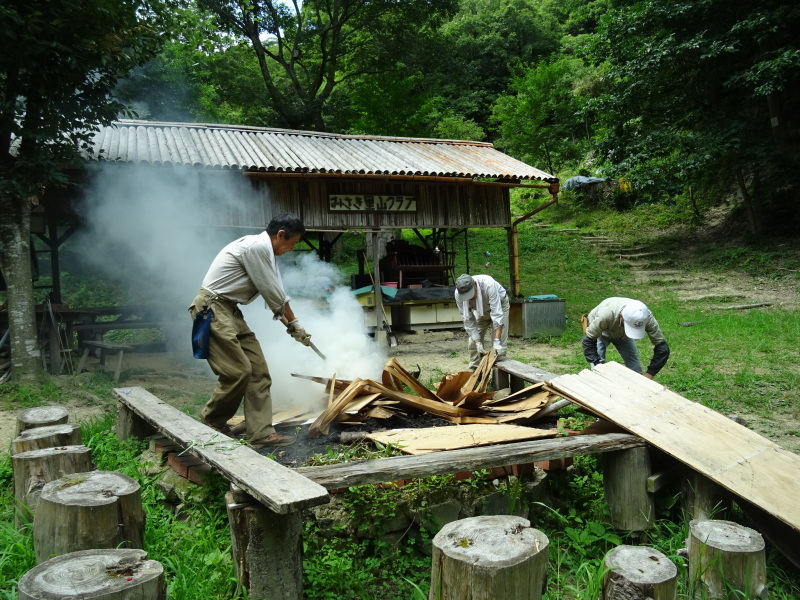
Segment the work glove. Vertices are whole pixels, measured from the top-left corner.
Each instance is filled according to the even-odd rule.
[[[505,354],[505,350],[500,339],[494,339],[493,342],[493,348],[499,357]]]
[[[478,354],[483,355],[487,353],[481,341],[479,340],[478,340],[474,342]]]
[[[310,346],[311,340],[311,335],[299,325],[299,320],[296,319],[287,325],[287,332],[293,339],[306,346]]]
[[[600,361],[592,363],[591,364],[591,370],[593,370],[598,366],[605,363],[605,361],[601,360]]]

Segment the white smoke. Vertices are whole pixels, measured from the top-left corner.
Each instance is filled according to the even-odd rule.
[[[184,354],[194,370],[199,367],[209,374],[209,395],[215,379],[205,362],[191,359],[191,321],[187,311],[213,258],[226,244],[243,235],[258,233],[264,229],[222,227],[218,225],[243,214],[267,222],[271,215],[262,213],[262,203],[247,180],[232,173],[207,174],[194,170],[107,166],[98,171],[84,200],[85,231],[74,239],[80,248],[78,253],[127,290],[126,304],[150,304],[162,306],[166,312],[161,318],[173,323],[166,335],[172,351]],[[331,265],[320,261],[314,253],[292,252],[278,258],[282,277],[296,315],[326,359],[319,358],[313,350],[294,341],[260,299],[242,308],[247,322],[260,342],[270,368],[274,411],[300,407],[319,407],[325,392],[320,384],[291,376],[291,373],[341,379],[378,377],[386,358],[380,346],[369,337],[361,307],[347,287],[340,285],[346,278]]]

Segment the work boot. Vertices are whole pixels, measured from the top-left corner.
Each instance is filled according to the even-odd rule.
[[[238,436],[246,432],[246,421],[242,420],[242,421],[230,427],[230,434],[234,436]]]
[[[250,442],[250,445],[255,449],[259,449],[267,447],[275,447],[288,446],[294,444],[296,441],[296,437],[283,435],[276,432],[258,440]]]
[[[231,431],[230,426],[226,423],[221,426],[217,426],[205,421],[201,419],[201,423],[214,430],[215,431],[224,435],[230,435]]]

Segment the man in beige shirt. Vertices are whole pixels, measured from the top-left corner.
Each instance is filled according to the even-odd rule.
[[[300,325],[289,304],[289,299],[284,290],[276,258],[292,250],[305,232],[303,222],[295,215],[284,213],[272,219],[262,234],[245,236],[225,246],[214,259],[189,310],[194,319],[199,311],[208,310],[212,312],[207,360],[218,381],[210,399],[200,413],[201,422],[223,433],[231,433],[227,421],[236,414],[243,398],[247,438],[254,447],[283,446],[293,443],[295,438],[278,434],[272,424],[271,377],[260,344],[245,322],[238,305],[250,303],[260,295],[277,320],[287,326],[287,332],[298,342],[308,345],[311,337]]]
[[[597,365],[605,362],[607,345],[612,344],[616,347],[626,366],[633,371],[642,374],[642,367],[635,341],[648,335],[654,347],[653,357],[644,375],[651,380],[663,367],[669,358],[670,350],[658,323],[646,305],[638,300],[622,297],[613,297],[605,299],[588,314],[588,323],[582,343],[585,358],[593,368]]]

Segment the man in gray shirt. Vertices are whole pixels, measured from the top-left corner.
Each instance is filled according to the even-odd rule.
[[[616,347],[627,368],[642,374],[642,367],[635,341],[641,339],[647,334],[654,346],[653,357],[644,376],[652,380],[669,359],[670,350],[658,323],[646,305],[638,300],[620,297],[611,297],[603,301],[589,313],[587,326],[582,342],[584,356],[593,368],[597,365],[605,362],[607,345],[612,344]]]
[[[262,234],[245,236],[225,246],[214,259],[202,283],[201,289],[189,309],[193,318],[201,311],[208,310],[212,312],[207,360],[218,381],[210,399],[199,414],[203,423],[225,434],[231,433],[227,421],[236,414],[243,398],[247,438],[254,447],[283,446],[293,443],[295,438],[278,434],[272,424],[271,377],[260,344],[245,322],[238,305],[250,303],[260,295],[277,320],[287,326],[287,332],[298,342],[308,345],[311,337],[300,325],[291,308],[283,287],[276,257],[291,251],[305,232],[304,224],[294,215],[285,213],[274,217]]]

